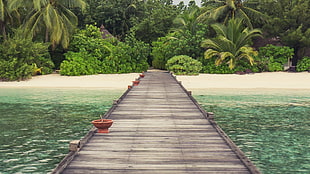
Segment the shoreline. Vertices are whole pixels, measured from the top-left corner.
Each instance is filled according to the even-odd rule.
[[[30,79],[23,81],[0,82],[0,89],[3,88],[87,88],[89,89],[94,88],[98,88],[116,90],[123,90],[128,88],[132,81],[139,77],[139,73],[131,73],[127,74],[101,74],[95,75],[73,76],[62,76],[59,74],[51,74],[45,75],[35,76]]]
[[[197,76],[177,76],[178,81],[181,81],[184,87],[189,90],[214,89],[288,89],[305,90],[310,89],[310,73],[306,72],[297,73],[279,72],[264,72],[262,73],[258,73],[241,75],[235,74],[201,74]]]
[[[297,73],[279,72],[265,72],[261,73],[249,74],[244,75],[230,74],[200,74],[197,76],[186,76],[176,75],[177,81],[181,81],[183,86],[188,90],[196,91],[220,89],[255,89],[259,90],[278,89],[278,90],[283,89],[310,90],[310,73],[306,72]],[[129,73],[127,74],[104,74],[80,76],[62,76],[59,74],[54,74],[35,76],[31,79],[24,81],[0,82],[0,88],[53,88],[99,88],[115,90],[123,90],[128,88],[128,85],[131,85],[133,80],[139,77],[139,73]]]

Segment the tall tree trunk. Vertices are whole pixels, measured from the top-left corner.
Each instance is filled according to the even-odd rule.
[[[294,50],[294,55],[292,59],[292,66],[297,66],[298,59],[298,55],[300,48],[299,47],[295,47]]]
[[[48,29],[46,29],[45,34],[45,42],[48,42],[49,40],[49,34]]]
[[[6,31],[5,23],[2,21],[0,21],[0,23],[2,34],[4,40],[7,40]]]

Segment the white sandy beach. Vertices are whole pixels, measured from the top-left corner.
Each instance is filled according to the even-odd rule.
[[[310,73],[306,72],[299,73],[277,72],[271,73],[259,73],[243,75],[231,74],[201,74],[197,76],[177,76],[177,80],[181,81],[185,88],[189,90],[200,90],[212,88],[219,88],[223,89],[236,88],[234,89],[243,88],[249,88],[251,89],[256,88],[289,89],[310,89]],[[59,74],[55,74],[36,76],[26,81],[14,82],[0,82],[0,87],[11,88],[35,87],[68,88],[94,88],[117,89],[124,90],[140,75],[137,73],[131,73],[129,74],[106,74],[83,76],[75,76],[71,77],[65,76],[60,76]]]
[[[77,76],[62,76],[58,74],[51,74],[47,75],[35,76],[30,79],[25,81],[13,82],[0,82],[0,87],[13,88],[30,88],[28,87],[35,88],[99,88],[121,90],[127,89],[129,84],[130,86],[133,80],[139,77],[139,73],[132,73],[128,74],[101,74],[97,75]]]
[[[243,88],[254,89],[252,88],[267,89],[310,89],[310,73],[306,72],[299,73],[277,72],[267,72],[263,73],[258,73],[241,75],[233,74],[201,74],[198,76],[177,76],[177,80],[181,81],[185,88],[189,90],[195,90],[215,88],[219,88],[224,89],[232,88],[236,89]]]

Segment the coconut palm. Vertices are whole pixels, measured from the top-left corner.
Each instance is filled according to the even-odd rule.
[[[185,11],[181,14],[177,16],[174,20],[174,24],[177,25],[178,29],[172,29],[177,32],[182,33],[186,31],[190,31],[192,33],[190,34],[195,34],[198,26],[196,25],[200,22],[197,19],[198,15],[199,17],[200,11],[199,7],[195,6],[194,6],[189,9]]]
[[[224,21],[222,22],[227,23],[228,20],[232,18],[239,18],[243,19],[245,23],[249,28],[253,28],[251,21],[251,19],[254,20],[265,21],[266,15],[256,10],[246,6],[243,0],[212,0],[205,3],[206,7],[212,9],[205,11],[207,12],[201,15],[202,16],[203,16],[210,13],[210,17],[215,20],[219,22],[220,21]]]
[[[213,57],[217,57],[215,64],[218,65],[222,64],[223,62],[227,62],[229,65],[229,69],[233,69],[241,59],[247,59],[252,66],[254,61],[253,56],[258,53],[253,48],[248,45],[253,37],[261,36],[262,32],[258,29],[250,29],[243,26],[243,21],[239,19],[232,19],[228,21],[228,26],[221,24],[215,24],[211,26],[217,32],[217,37],[213,39],[207,39],[202,42],[202,47],[208,48],[205,52],[205,58],[208,59]]]
[[[28,16],[25,23],[25,28],[27,32],[33,37],[39,33],[43,31],[45,32],[45,40],[46,42],[50,41],[54,49],[56,45],[61,44],[63,48],[67,48],[69,44],[69,37],[74,28],[77,26],[78,20],[76,16],[70,9],[75,8],[80,8],[85,9],[86,3],[82,0],[11,0],[11,8],[17,8],[22,6],[30,9]]]
[[[19,15],[17,11],[13,9],[10,9],[9,6],[10,1],[6,0],[0,0],[0,30],[2,35],[5,41],[7,37],[6,35],[7,33],[6,31],[7,25],[12,24],[15,18],[19,18]]]

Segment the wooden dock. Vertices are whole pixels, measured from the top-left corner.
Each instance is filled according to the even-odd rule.
[[[218,173],[222,174],[229,173],[243,174],[250,173],[260,173],[252,163],[215,123],[212,118],[208,118],[208,114],[204,111],[184,88],[169,72],[146,72],[145,77],[140,79],[140,84],[127,91],[113,106],[105,116],[115,121],[108,134],[96,133],[96,129],[93,128],[81,141],[78,151],[71,151],[58,166],[54,169],[53,173],[76,174],[94,173],[147,174],[175,174]]]

